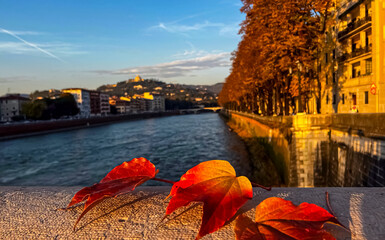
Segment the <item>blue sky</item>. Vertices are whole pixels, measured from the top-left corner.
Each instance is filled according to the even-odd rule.
[[[81,87],[92,89],[104,84],[111,84],[131,78],[138,74],[145,78],[157,78],[166,82],[194,84],[212,84],[224,81],[230,70],[230,53],[235,50],[240,39],[238,34],[239,25],[244,17],[239,11],[241,4],[240,0],[149,0],[145,1],[133,0],[32,0],[0,0],[0,95],[11,92],[29,93],[35,90]]]

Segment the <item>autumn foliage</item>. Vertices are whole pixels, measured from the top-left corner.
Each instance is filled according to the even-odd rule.
[[[154,178],[158,171],[156,170],[154,165],[151,162],[144,158],[135,158],[129,162],[125,162],[111,170],[100,182],[89,187],[86,187],[77,192],[67,207],[68,208],[78,203],[85,201],[84,210],[77,220],[74,227],[86,213],[98,204],[103,198],[114,197],[129,192],[135,189],[135,187],[143,183],[152,178]]]
[[[73,207],[80,203],[85,202],[83,211],[76,221],[75,226],[86,213],[107,197],[113,197],[130,192],[137,186],[151,179],[173,184],[168,198],[171,198],[166,209],[165,218],[181,207],[185,207],[194,202],[203,203],[203,212],[201,226],[196,239],[199,239],[208,234],[216,231],[232,221],[242,206],[253,197],[252,183],[244,176],[237,177],[234,169],[229,162],[221,160],[214,160],[201,163],[187,171],[178,182],[155,178],[158,171],[152,163],[144,158],[135,158],[129,162],[125,162],[111,170],[100,182],[89,187],[85,187],[75,194],[67,208]],[[324,209],[313,204],[303,203],[297,207],[289,201],[278,198],[269,198],[262,202],[256,209],[256,217],[255,222],[243,215],[237,216],[235,227],[236,239],[335,239],[323,229],[324,223],[329,222],[340,225],[337,219]]]
[[[249,239],[262,240],[266,239],[277,240],[291,240],[295,239],[299,240],[306,239],[321,239],[325,240],[334,239],[332,235],[323,229],[323,225],[327,222],[339,225],[340,224],[338,220],[326,210],[316,205],[307,203],[303,203],[296,207],[292,202],[277,197],[273,197],[265,200],[256,207],[255,222],[244,215],[240,215],[236,221],[235,230],[237,239]]]
[[[301,112],[307,110],[307,101],[313,97],[317,99],[317,111],[320,111],[321,86],[319,72],[319,65],[318,60],[325,41],[320,40],[324,37],[327,27],[332,22],[331,13],[333,6],[333,0],[242,0],[243,6],[240,11],[246,15],[246,19],[242,22],[240,32],[242,39],[236,51],[232,53],[232,69],[219,96],[219,103],[228,109],[257,112],[267,115],[275,114],[279,115],[291,112]]]
[[[226,222],[232,218],[242,205],[243,206],[253,195],[252,186],[248,178],[242,176],[237,178],[234,168],[226,161],[215,160],[204,162],[187,171],[178,182],[173,185],[169,196],[172,197],[166,210],[166,215],[170,214],[182,206],[186,206],[192,202],[203,202],[203,212],[201,228],[198,234],[197,239],[209,233],[211,233],[221,228]]]

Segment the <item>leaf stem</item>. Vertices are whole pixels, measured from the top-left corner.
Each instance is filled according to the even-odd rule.
[[[150,180],[160,181],[158,182],[163,182],[171,184],[175,184],[176,182],[164,179],[157,178],[153,178]]]
[[[258,187],[263,189],[267,191],[271,191],[272,188],[270,187],[266,187],[262,185],[255,183],[251,182],[252,186],[254,187]]]
[[[348,231],[349,232],[351,232],[351,230],[345,226],[337,219],[336,215],[331,206],[330,202],[329,193],[327,192],[325,192],[326,198],[326,203],[330,213],[334,216],[338,224]]]
[[[327,206],[330,212],[333,216],[337,216],[336,215],[331,206],[330,202],[329,193],[327,192],[325,192],[326,196],[326,200]]]

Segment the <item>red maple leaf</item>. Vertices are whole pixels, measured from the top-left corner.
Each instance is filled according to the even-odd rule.
[[[145,158],[135,158],[128,162],[125,162],[111,170],[100,182],[89,187],[85,187],[76,193],[67,207],[68,208],[85,200],[85,203],[83,211],[75,223],[74,228],[80,220],[88,211],[94,207],[104,199],[110,197],[114,197],[132,191],[139,185],[154,177],[158,172],[153,164]]]
[[[166,211],[166,216],[170,214],[182,206],[186,206],[192,202],[203,202],[203,213],[201,226],[196,240],[221,228],[227,221],[231,219],[242,205],[247,201],[252,198],[253,194],[252,186],[249,180],[245,176],[237,177],[234,168],[226,161],[216,160],[203,162],[187,171],[178,182],[173,185],[170,194],[171,198]]]
[[[338,220],[326,210],[314,204],[303,203],[298,206],[296,206],[290,201],[275,197],[272,197],[265,200],[257,206],[255,223],[249,218],[244,215],[241,215],[237,218],[235,228],[236,238],[244,240],[250,239],[259,240],[264,240],[268,239],[275,240],[291,240],[295,239],[306,240],[329,240],[336,239],[322,227],[327,222],[333,223],[341,226]]]

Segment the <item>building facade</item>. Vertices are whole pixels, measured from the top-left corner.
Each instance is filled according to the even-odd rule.
[[[100,92],[96,91],[89,91],[90,97],[90,107],[91,115],[93,116],[97,116],[101,114],[101,107],[100,96]]]
[[[21,116],[22,114],[22,108],[23,104],[28,102],[31,100],[30,99],[20,96],[20,94],[11,94],[3,97],[0,97],[0,120],[3,121],[12,121],[13,116],[14,117]]]
[[[165,110],[165,99],[162,95],[158,94],[152,94],[148,92],[143,93],[143,97],[146,101],[147,102],[146,106],[146,110],[148,111],[155,112],[164,112]]]
[[[69,89],[63,89],[62,92],[65,93],[69,93],[73,95],[79,109],[79,115],[82,117],[87,117],[91,116],[91,108],[90,91],[85,89],[79,88],[71,88]]]
[[[103,116],[110,114],[111,111],[109,101],[109,95],[105,93],[100,93],[100,114]]]
[[[325,70],[324,93],[322,99],[322,113],[366,113],[385,112],[385,0],[344,0],[342,1],[336,1],[335,24],[330,29],[330,36],[326,39],[330,44],[331,48],[327,48],[321,59]]]

